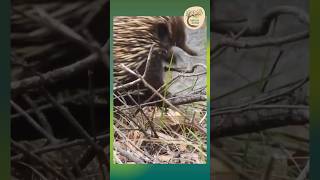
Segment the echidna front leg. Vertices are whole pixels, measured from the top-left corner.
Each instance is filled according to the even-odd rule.
[[[146,69],[145,79],[151,86],[157,90],[161,87],[163,86],[164,82],[163,75],[164,77],[164,72],[163,61],[161,57],[155,55],[154,54],[150,60],[150,64],[147,70]]]

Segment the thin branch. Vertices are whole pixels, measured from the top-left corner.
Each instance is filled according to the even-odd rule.
[[[272,66],[268,75],[267,76],[267,77],[271,77],[275,70],[278,64],[283,53],[283,52],[281,49],[280,51],[277,56],[277,57]],[[265,92],[267,86],[269,82],[269,79],[267,79],[264,83],[261,89],[261,92]]]
[[[87,92],[81,92],[77,94],[76,94],[72,96],[72,95],[68,97],[61,99],[56,100],[61,104],[63,104],[71,102],[78,100],[87,99],[87,98],[89,95],[89,93]],[[39,111],[47,110],[48,109],[53,108],[53,105],[51,103],[47,103],[47,104],[42,105],[38,107]],[[107,89],[103,88],[104,89],[97,89],[95,90],[95,94],[107,93]],[[22,116],[20,113],[16,113],[11,115],[11,119],[13,119],[18,118]],[[24,111],[29,114],[37,113],[34,111],[36,110],[32,108]]]
[[[128,158],[128,160],[135,162],[137,164],[142,164],[146,163],[142,160],[141,160],[133,154],[128,151],[123,150],[116,142],[114,145],[115,150],[114,154],[115,153],[118,151],[119,153],[127,158]]]
[[[87,143],[85,139],[78,139],[73,141],[57,144],[52,144],[37,150],[32,151],[31,153],[38,154],[36,155],[41,155],[46,153],[56,151],[60,151],[64,149],[74,147],[72,146],[82,145],[86,145]],[[105,134],[105,135],[98,136],[96,139],[99,141],[101,141],[107,143],[107,139],[109,138],[109,134]],[[16,155],[11,157],[11,161],[17,161],[23,158],[23,154],[18,154]],[[94,138],[91,139],[94,140]]]
[[[297,180],[303,180],[307,179],[310,168],[310,161],[309,159],[306,165],[302,171],[296,179]]]
[[[39,121],[46,131],[48,131],[49,134],[53,135],[52,127],[51,126],[48,120],[43,112],[41,112],[41,111],[37,105],[36,102],[33,101],[28,95],[24,94],[23,96],[24,98],[34,111],[37,116]]]
[[[277,46],[290,43],[309,38],[309,31],[304,31],[302,32],[297,33],[289,35],[288,35],[281,37],[277,37],[255,40],[255,41],[235,40],[231,38],[226,38],[220,41],[216,48],[219,48],[225,46],[243,49],[248,49],[261,47],[272,46]]]
[[[75,75],[86,70],[94,64],[98,63],[99,55],[97,54],[91,54],[85,58],[74,63],[70,65],[47,72],[43,74],[42,75],[44,81],[45,79],[46,84],[52,84],[70,77]],[[11,82],[11,90],[13,94],[16,94],[21,91],[36,87],[40,85],[42,80],[41,79],[38,75],[30,77],[20,80]]]
[[[211,124],[211,140],[221,137],[238,135],[247,133],[256,132],[267,129],[285,126],[292,125],[303,125],[309,123],[309,109],[305,108],[295,107],[290,107],[273,106],[275,107],[266,108],[260,107],[256,109],[247,108],[245,109],[233,112],[229,112],[225,114],[220,114],[216,115],[211,113],[211,118],[213,121]]]
[[[14,109],[24,116],[25,118],[32,127],[33,127],[39,132],[52,143],[57,142],[57,139],[44,129],[29,115],[17,104],[13,101],[11,99],[10,103]]]
[[[272,21],[282,15],[290,14],[297,18],[300,21],[305,24],[309,24],[309,17],[307,13],[299,8],[292,6],[278,6],[270,9],[265,12],[260,18],[260,20],[254,21],[250,21],[250,18],[255,18],[257,17],[252,17],[244,18],[237,20],[221,20],[213,18],[211,22],[214,26],[211,26],[211,31],[213,32],[225,34],[231,34],[229,33],[237,34],[245,29],[247,30],[241,35],[244,36],[262,36],[268,33],[269,27]],[[248,24],[251,23],[253,22],[256,24]],[[255,28],[250,28],[253,27]]]
[[[14,148],[21,152],[27,157],[28,157],[41,165],[51,173],[57,177],[58,178],[63,180],[67,180],[69,178],[67,178],[63,175],[54,169],[47,163],[44,161],[38,156],[32,153],[27,150],[22,146],[16,142],[12,140],[11,143],[13,148]]]
[[[94,142],[91,138],[91,137],[86,131],[79,123],[73,115],[69,112],[67,108],[60,104],[52,97],[50,93],[43,88],[45,95],[48,99],[57,109],[63,116],[78,132],[88,143],[89,144],[94,148],[97,153],[101,158],[106,160],[107,163],[108,161],[108,159],[105,154],[102,148]]]

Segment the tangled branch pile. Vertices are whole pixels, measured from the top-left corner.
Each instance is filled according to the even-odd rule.
[[[211,97],[211,148],[212,176],[218,179],[226,180],[241,179],[260,179],[269,180],[292,179],[308,179],[309,165],[309,112],[308,89],[309,84],[308,57],[309,18],[306,9],[307,1],[294,2],[290,1],[283,1],[279,3],[275,1],[223,1],[215,0],[213,4],[212,25],[211,70],[211,93],[214,97]]]
[[[12,75],[11,89],[12,95],[11,101],[12,109],[11,117],[12,147],[11,157],[12,163],[12,179],[72,179],[76,178],[93,179],[108,179],[108,148],[109,130],[107,121],[109,116],[108,107],[108,55],[109,18],[108,13],[109,2],[105,0],[91,1],[84,0],[70,1],[43,1],[21,0],[12,2],[11,27],[11,35],[12,49],[11,53]]]

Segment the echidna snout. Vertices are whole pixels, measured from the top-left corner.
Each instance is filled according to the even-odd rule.
[[[198,54],[197,53],[189,48],[186,44],[186,39],[185,26],[182,17],[170,17],[170,18],[167,23],[160,23],[155,27],[157,27],[156,31],[160,40],[161,43],[167,45],[168,50],[169,49],[173,46],[179,47],[180,48],[188,54],[192,56],[196,56]]]

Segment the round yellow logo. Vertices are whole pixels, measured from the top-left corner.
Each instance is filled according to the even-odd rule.
[[[203,8],[199,6],[195,6],[188,8],[184,13],[184,22],[188,28],[192,29],[196,29],[200,28],[204,24],[205,18],[205,12]]]

